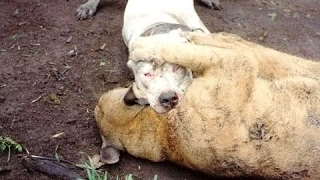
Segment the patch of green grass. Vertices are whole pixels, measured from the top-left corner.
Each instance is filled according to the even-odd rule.
[[[101,59],[100,58],[99,65],[100,66],[105,66],[105,60]]]
[[[77,164],[77,168],[78,167],[85,169],[87,178],[89,179],[87,180],[108,180],[107,173],[108,172],[104,172],[104,173],[96,169],[95,168],[93,159],[89,156],[87,155],[88,160],[83,164]]]
[[[271,18],[272,22],[276,17],[278,15],[274,12],[267,15]]]
[[[102,171],[95,168],[94,160],[89,155],[85,155],[87,156],[86,161],[84,164],[76,164],[76,166],[81,168],[84,169],[85,169],[87,178],[89,180],[108,180],[108,173],[106,172],[102,172]],[[134,180],[133,175],[134,174],[129,174],[124,177],[124,179],[125,180]],[[156,174],[153,179],[154,180],[158,180],[158,176]],[[116,176],[115,180],[118,180],[123,179],[123,178],[119,178],[119,176]],[[77,179],[80,180],[84,180],[82,179]],[[84,154],[86,153],[82,153],[80,154]]]
[[[12,40],[16,40],[20,37],[19,36],[18,34],[14,34],[11,38]]]
[[[23,148],[19,143],[12,139],[8,137],[6,137],[0,136],[0,152],[3,153],[7,151],[8,151],[8,155],[7,162],[9,162],[10,161],[11,151],[12,150],[16,152],[17,152],[21,153],[23,150]]]

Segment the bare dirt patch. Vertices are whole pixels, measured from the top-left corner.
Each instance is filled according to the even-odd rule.
[[[64,159],[78,163],[83,161],[79,152],[85,152],[90,155],[98,154],[101,142],[93,116],[93,110],[99,97],[103,92],[132,80],[132,75],[126,66],[127,56],[127,50],[122,40],[121,33],[123,12],[126,4],[125,0],[117,0],[102,1],[95,16],[84,21],[78,21],[75,16],[75,9],[86,0],[73,1],[63,0],[1,0],[0,5],[0,130],[0,135],[8,136],[16,140],[29,150],[30,154],[53,156],[56,148],[59,144],[58,154]],[[210,31],[215,32],[225,31],[237,34],[244,38],[281,51],[311,59],[320,59],[320,0],[306,0],[302,1],[282,0],[265,1],[259,0],[221,0],[224,9],[220,11],[213,11],[195,2],[197,12]],[[120,162],[115,165],[104,167],[112,178],[132,173],[136,179],[150,179],[157,174],[160,179],[210,179],[206,175],[198,173],[167,163],[154,163],[144,160],[135,158],[123,152]],[[9,167],[11,171],[0,173],[0,179],[50,179],[41,173],[27,171],[21,164],[21,155],[13,154],[9,163],[6,163],[6,155],[0,155],[0,167],[5,166]],[[63,133],[60,137],[54,138],[57,133]],[[60,102],[54,101],[56,97]]]

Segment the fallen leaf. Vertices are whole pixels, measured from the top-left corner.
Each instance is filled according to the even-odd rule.
[[[54,138],[60,137],[60,136],[64,134],[64,132],[60,132],[62,133],[58,133],[52,136]]]
[[[106,44],[105,43],[98,49],[103,50],[105,48]]]
[[[76,50],[70,50],[66,55],[69,57],[74,57],[78,55],[76,54],[78,54]]]
[[[66,41],[66,43],[70,43],[72,39],[72,36],[70,36]]]
[[[261,36],[259,38],[260,41],[264,41],[268,33],[269,32],[266,32]]]
[[[55,93],[51,93],[50,95],[49,93],[49,102],[53,104],[61,104],[61,103],[56,94]]]

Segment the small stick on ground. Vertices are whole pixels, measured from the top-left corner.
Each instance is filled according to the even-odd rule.
[[[68,168],[57,162],[52,161],[45,159],[40,158],[36,158],[32,156],[24,156],[22,160],[22,162],[23,166],[27,168],[29,170],[34,170],[42,173],[52,178],[53,179],[69,180],[86,179],[73,170]]]
[[[34,103],[40,100],[45,94],[44,92],[43,94],[42,94],[37,98],[31,101],[31,103]]]

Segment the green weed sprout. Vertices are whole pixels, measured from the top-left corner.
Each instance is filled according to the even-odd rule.
[[[96,169],[95,168],[93,159],[89,156],[87,154],[88,161],[83,164],[77,164],[77,168],[78,167],[85,169],[88,180],[108,180],[107,173],[108,172],[103,173]]]
[[[3,153],[6,151],[8,151],[8,155],[7,162],[11,161],[10,160],[11,152],[11,150],[13,150],[20,153],[23,151],[23,147],[18,143],[12,139],[8,137],[4,137],[0,136],[0,152]]]

